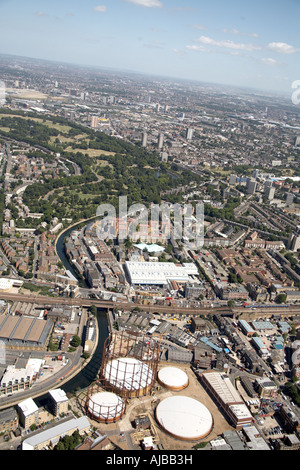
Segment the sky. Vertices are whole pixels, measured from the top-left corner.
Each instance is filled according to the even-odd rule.
[[[300,0],[88,0],[0,0],[0,53],[85,65],[132,71],[147,74],[185,79],[287,93],[291,90],[293,82],[300,80]]]

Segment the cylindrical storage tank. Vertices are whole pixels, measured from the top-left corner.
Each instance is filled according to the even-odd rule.
[[[184,389],[189,385],[189,380],[187,374],[182,370],[178,368],[174,367],[165,367],[159,370],[157,379],[160,384],[170,390],[179,391]]]
[[[129,397],[134,396],[140,396],[148,393],[153,383],[153,373],[148,365],[134,358],[122,357],[123,358],[118,358],[108,362],[104,370],[104,378],[106,382],[115,392]]]
[[[109,392],[99,392],[88,398],[87,404],[87,412],[90,417],[95,420],[102,423],[109,423],[114,422],[120,419],[123,415],[125,411],[125,405],[123,401],[120,397],[113,393]]]
[[[187,441],[197,441],[202,439],[209,435],[213,427],[213,418],[209,410],[200,402],[192,398],[184,396],[174,396],[161,401],[158,405],[155,413],[157,421],[163,430],[173,437],[180,440]]]
[[[121,333],[114,333],[107,338],[104,345],[101,368],[100,367],[99,378],[103,383],[105,388],[123,397],[129,398],[147,395],[151,390],[156,380],[160,351],[159,343],[153,339],[137,334],[131,334],[126,331]]]

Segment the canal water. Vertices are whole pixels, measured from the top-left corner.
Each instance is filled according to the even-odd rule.
[[[88,387],[96,378],[101,365],[104,343],[109,334],[107,311],[103,309],[97,309],[98,342],[96,348],[92,357],[86,366],[75,376],[67,382],[59,387],[69,394]],[[64,247],[64,239],[74,230],[76,230],[76,225],[62,234],[58,239],[56,249],[57,249],[57,253],[64,265],[66,269],[71,271],[74,276],[78,279],[76,272],[72,268],[65,254]],[[38,406],[44,406],[48,398],[47,393],[35,399]]]
[[[92,357],[85,367],[75,376],[67,382],[62,385],[58,385],[65,393],[70,394],[86,388],[95,381],[101,365],[103,349],[104,343],[109,334],[108,323],[107,315],[106,310],[98,309],[97,315],[98,333],[98,342],[96,348]],[[37,405],[41,407],[46,405],[48,401],[48,394],[47,392],[41,396],[34,399]]]
[[[62,233],[59,237],[56,244],[56,251],[66,270],[70,271],[73,276],[77,278],[79,282],[79,286],[82,287],[86,288],[88,287],[84,279],[79,278],[78,274],[76,272],[73,267],[70,263],[67,256],[66,255],[64,247],[64,242],[67,237],[82,224],[79,224],[75,226]]]

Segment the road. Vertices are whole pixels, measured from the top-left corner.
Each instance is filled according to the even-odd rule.
[[[71,377],[70,374],[73,370],[76,374],[80,372],[82,365],[82,361],[81,357],[82,353],[82,347],[78,347],[76,351],[71,354],[67,354],[65,358],[69,359],[68,363],[65,367],[55,374],[47,379],[37,383],[31,388],[26,391],[18,393],[14,395],[5,397],[1,397],[0,402],[0,410],[18,404],[20,401],[21,396],[22,401],[28,398],[33,398],[38,397],[42,395],[52,388],[56,388],[61,385],[66,381],[70,380]],[[61,380],[61,377],[66,377],[66,380]]]

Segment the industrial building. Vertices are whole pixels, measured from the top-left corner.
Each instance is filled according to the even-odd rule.
[[[236,429],[240,429],[244,426],[252,423],[253,417],[237,391],[226,374],[221,372],[212,372],[210,371],[201,373],[199,376],[201,382],[208,392],[225,413],[229,420]]]
[[[23,316],[17,316],[7,315],[0,319],[0,340],[5,342],[6,346],[10,346],[15,348],[42,349],[44,348],[51,332],[53,324],[50,320],[44,320],[39,318],[35,318]]]
[[[198,271],[194,264],[190,263],[180,266],[173,263],[158,262],[154,263],[142,262],[136,262],[126,261],[124,266],[129,278],[131,284],[140,285],[159,285],[163,286],[167,285],[169,281],[175,281],[179,283],[186,283],[191,280],[190,276],[198,276]]]
[[[262,358],[263,359],[267,359],[270,355],[270,353],[268,349],[264,343],[261,338],[257,337],[253,337],[251,341],[255,349]]]
[[[240,325],[243,332],[246,336],[253,336],[255,332],[255,331],[251,326],[246,320],[239,320],[239,325]]]

